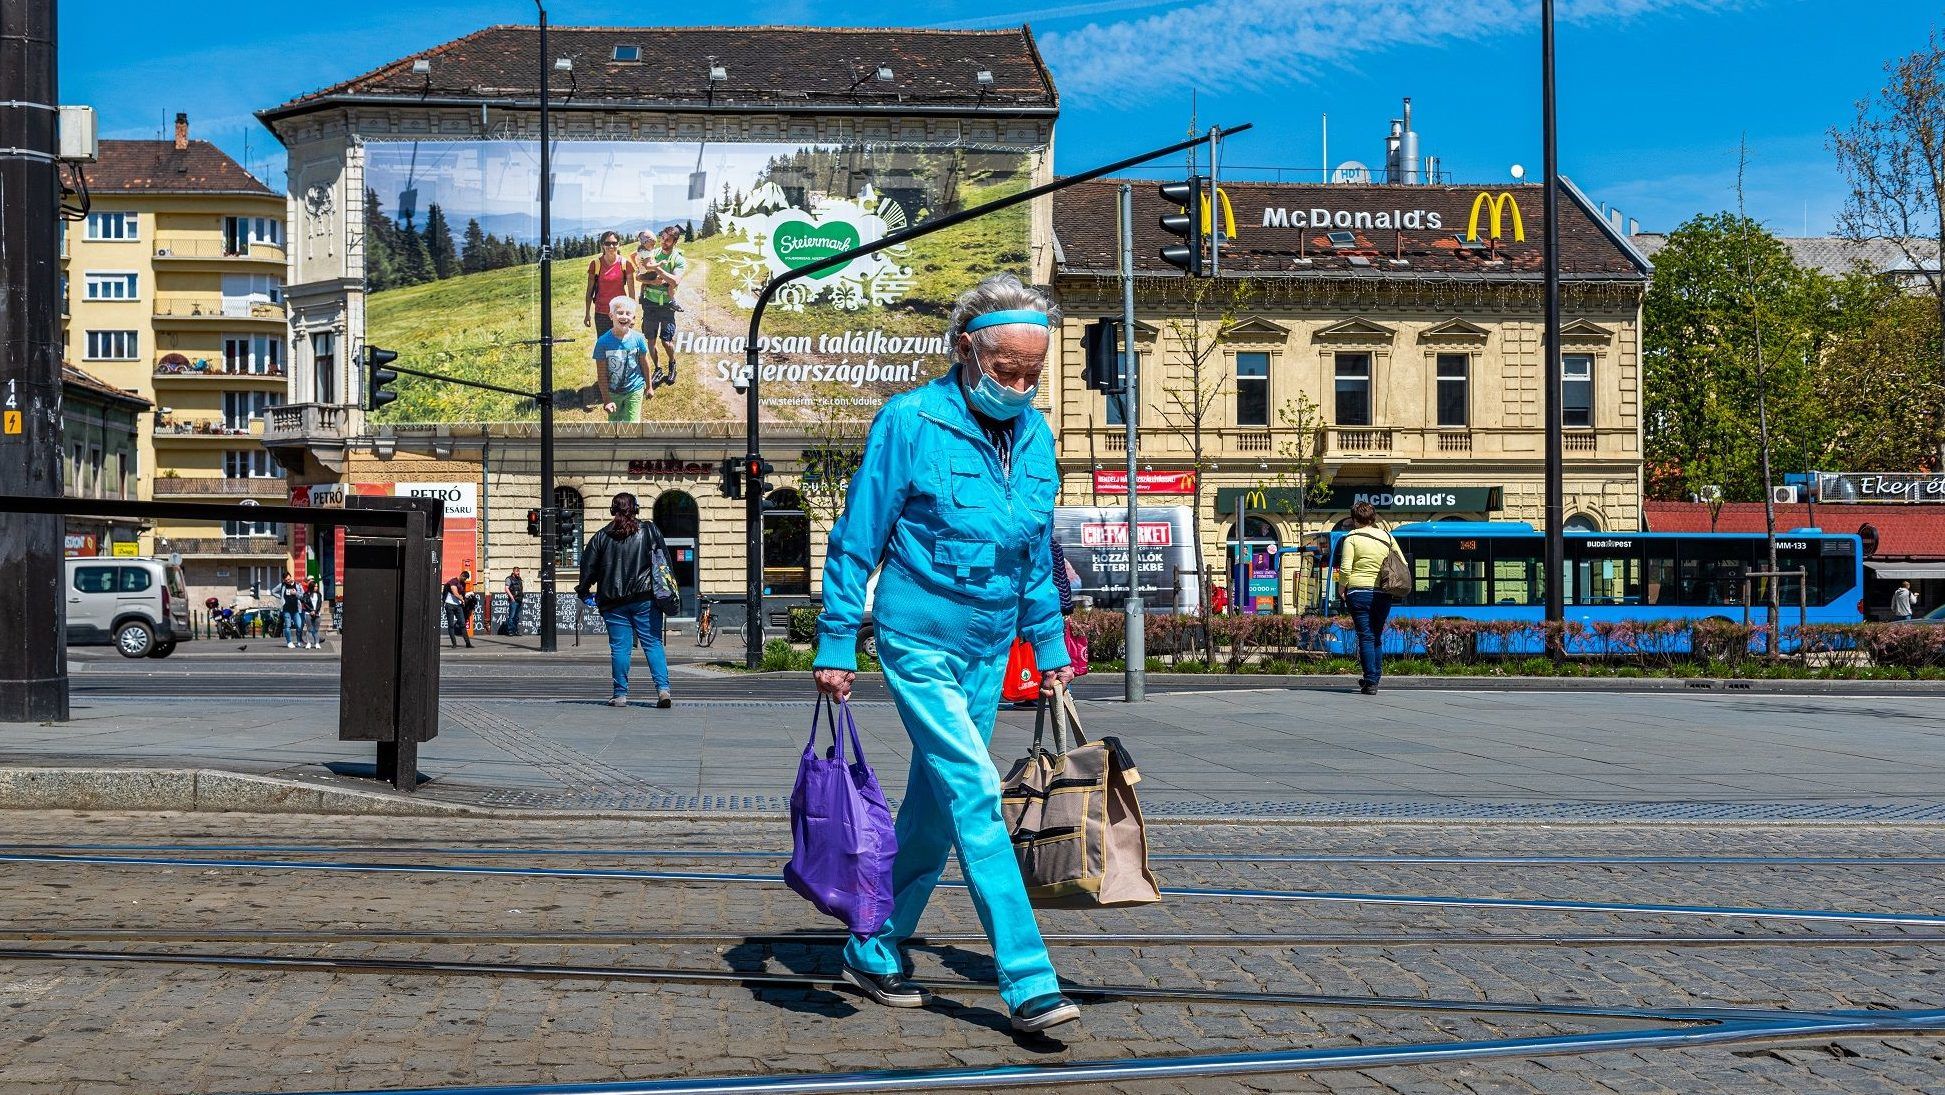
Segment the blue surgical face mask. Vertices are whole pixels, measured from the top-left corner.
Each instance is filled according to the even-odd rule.
[[[968,400],[973,409],[991,419],[1002,421],[1014,418],[1031,406],[1037,393],[1037,383],[1024,391],[1019,391],[1001,384],[985,371],[978,361],[977,350],[972,351],[972,364],[979,374],[979,380],[967,389]]]

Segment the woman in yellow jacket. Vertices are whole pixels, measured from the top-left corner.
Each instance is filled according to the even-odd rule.
[[[1382,641],[1392,603],[1391,596],[1377,587],[1381,566],[1395,547],[1388,531],[1375,527],[1376,510],[1369,502],[1360,501],[1353,506],[1351,516],[1353,527],[1339,542],[1336,580],[1355,624],[1363,673],[1358,682],[1362,694],[1375,694],[1382,675]]]

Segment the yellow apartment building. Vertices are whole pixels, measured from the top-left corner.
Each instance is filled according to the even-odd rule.
[[[88,166],[90,213],[65,227],[64,258],[67,298],[65,358],[115,388],[137,394],[155,406],[141,431],[133,477],[135,497],[203,501],[256,499],[275,505],[287,499],[283,470],[261,443],[265,413],[285,401],[287,324],[284,301],[286,201],[209,142],[189,139],[187,116],[177,115],[174,140],[101,141],[98,163]],[[163,522],[142,537],[144,554],[180,554],[194,604],[212,595],[228,603],[237,592],[281,576],[285,555],[280,528],[258,523]]]

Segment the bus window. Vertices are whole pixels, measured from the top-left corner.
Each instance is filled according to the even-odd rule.
[[[1434,537],[1401,537],[1399,543],[1413,567],[1414,590],[1410,603],[1417,605],[1454,606],[1479,606],[1487,604],[1487,556],[1482,539],[1438,536]]]
[[[1580,605],[1631,605],[1643,603],[1643,574],[1641,540],[1609,535],[1568,539],[1565,544],[1571,582],[1566,592],[1566,603]]]
[[[1491,603],[1502,606],[1543,604],[1545,599],[1544,572],[1544,538],[1528,537],[1499,537],[1491,540],[1492,573]]]
[[[1676,543],[1673,539],[1647,539],[1644,548],[1644,586],[1642,603],[1650,605],[1672,605],[1680,603],[1678,594]]]
[[[1715,540],[1692,538],[1681,541],[1678,571],[1678,604],[1691,606],[1742,605],[1742,577],[1753,559],[1751,542],[1740,538]]]

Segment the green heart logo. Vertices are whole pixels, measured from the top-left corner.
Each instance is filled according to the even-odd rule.
[[[816,225],[807,222],[793,220],[777,226],[773,233],[771,247],[782,263],[792,269],[797,269],[859,246],[858,228],[849,223],[837,221]],[[824,279],[837,273],[849,265],[849,261],[811,275],[815,279]]]

